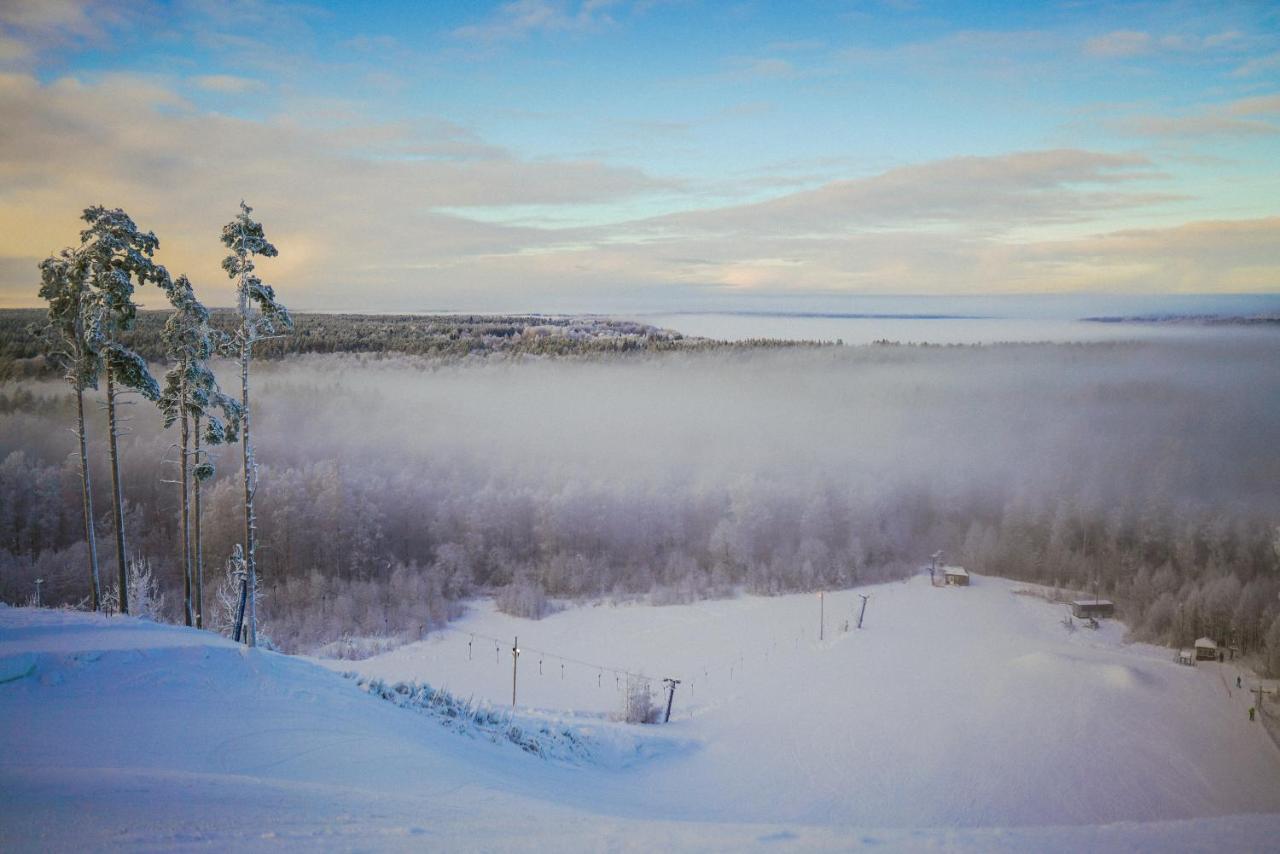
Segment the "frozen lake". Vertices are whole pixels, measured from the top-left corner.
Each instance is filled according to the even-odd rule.
[[[1198,316],[1239,317],[1280,315],[1280,296],[1274,294],[1201,296],[1098,296],[1094,295],[951,297],[745,298],[722,304],[624,313],[618,315],[693,336],[727,340],[759,338],[836,341],[854,345],[886,340],[904,343],[971,344],[1003,342],[1080,342],[1166,338],[1204,334],[1206,327],[1187,323],[1095,322],[1083,318],[1129,318],[1159,316]],[[1274,334],[1274,330],[1215,325],[1213,331],[1225,334]]]
[[[957,318],[862,317],[729,313],[679,313],[637,316],[633,319],[663,328],[676,330],[686,335],[734,341],[758,338],[835,341],[856,346],[882,340],[906,343],[961,344],[984,344],[1002,342],[1081,342],[1165,338],[1202,334],[1204,329],[1185,325],[1142,323],[1106,323],[1070,320],[1015,318]],[[1217,331],[1247,334],[1244,329],[1216,327]]]

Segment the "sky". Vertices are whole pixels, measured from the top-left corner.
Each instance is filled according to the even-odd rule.
[[[1277,293],[1280,289],[1280,7],[1273,3],[703,2],[696,0],[519,0],[503,3],[277,3],[264,0],[184,0],[129,3],[88,0],[0,0],[0,307],[37,305],[38,260],[77,240],[80,210],[94,204],[123,208],[161,240],[159,258],[174,274],[186,272],[209,305],[231,304],[218,235],[244,198],[281,252],[260,270],[294,309],[377,311],[606,311],[744,305],[755,299],[846,299],[853,295]]]

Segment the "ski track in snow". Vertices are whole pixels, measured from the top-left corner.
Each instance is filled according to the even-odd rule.
[[[539,667],[536,651],[520,656],[516,723],[567,726],[594,746],[591,762],[541,760],[508,743],[445,728],[429,716],[394,706],[308,660],[241,648],[211,634],[125,619],[0,606],[0,851],[124,848],[131,850],[653,850],[823,850],[878,846],[899,850],[1273,850],[1280,835],[1280,751],[1247,716],[1248,695],[1235,690],[1231,664],[1180,668],[1166,649],[1122,642],[1123,627],[1108,620],[1098,631],[1063,629],[1063,607],[1011,592],[1024,585],[976,575],[969,589],[932,588],[925,577],[872,587],[864,630],[840,630],[858,600],[854,590],[827,593],[825,639],[819,643],[816,596],[752,597],[675,606],[577,605],[537,622],[508,617],[481,601],[447,632],[361,662],[323,660],[325,667],[385,680],[420,681],[506,709],[510,704],[511,648],[466,650],[469,633],[520,638],[522,648],[681,680],[670,726],[649,728],[612,723],[621,695],[611,676],[580,665]]]

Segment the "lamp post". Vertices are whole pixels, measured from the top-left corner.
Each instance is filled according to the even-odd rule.
[[[512,708],[514,709],[516,705],[517,677],[518,663],[518,658],[520,654],[520,650],[518,646],[518,635],[514,639],[512,650],[513,660],[512,685]]]
[[[824,640],[825,618],[824,592],[820,591],[818,596],[820,603],[820,625],[819,638],[820,642]]]

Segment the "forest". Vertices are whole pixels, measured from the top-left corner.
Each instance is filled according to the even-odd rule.
[[[828,589],[914,573],[935,549],[972,570],[1114,598],[1135,638],[1179,645],[1206,634],[1280,669],[1280,400],[1280,339],[1269,332],[1199,331],[1175,339],[1137,343],[933,347],[893,346],[610,351],[564,359],[484,357],[460,361],[413,353],[290,354],[255,365],[261,631],[283,650],[309,650],[346,635],[416,638],[446,623],[466,597],[493,593],[505,610],[537,618],[561,598],[634,598],[660,603],[726,595]],[[73,402],[64,382],[35,376],[0,384],[0,599],[27,602],[39,576],[45,603],[76,604],[87,596]],[[179,620],[182,587],[177,436],[150,402],[137,398],[119,444],[132,552],[148,561],[166,597],[167,616]],[[240,458],[227,447],[210,451],[217,471],[204,486],[203,551],[211,589],[244,531]],[[94,405],[87,432],[98,508],[109,506],[104,426]],[[218,377],[234,376],[234,361],[214,359]],[[110,540],[111,516],[100,513],[99,540]],[[103,550],[103,576],[113,578],[112,554]]]
[[[312,353],[395,353],[431,356],[444,362],[476,357],[559,357],[634,352],[694,351],[725,348],[779,348],[817,345],[821,342],[799,342],[767,339],[729,343],[688,336],[633,321],[594,316],[437,314],[433,315],[371,315],[292,312],[292,333],[261,341],[255,348],[255,358],[276,359],[288,355]],[[46,358],[47,344],[39,333],[47,312],[37,309],[0,310],[0,381],[57,376],[59,369]],[[151,363],[159,363],[167,357],[163,333],[169,314],[168,310],[140,310],[129,328],[120,330],[120,341]],[[231,309],[209,309],[209,325],[218,332],[229,333],[237,324],[237,313]]]

